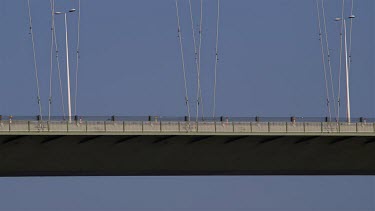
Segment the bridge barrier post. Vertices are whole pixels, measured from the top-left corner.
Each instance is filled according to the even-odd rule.
[[[159,128],[160,134],[162,131],[162,120],[160,118],[159,123],[160,127]]]
[[[271,132],[270,127],[270,122],[268,122],[268,132]]]
[[[355,124],[357,133],[358,133],[358,123]]]

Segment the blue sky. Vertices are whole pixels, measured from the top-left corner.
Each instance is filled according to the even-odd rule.
[[[372,210],[374,206],[374,182],[372,177],[236,177],[172,178],[34,178],[0,179],[2,185],[0,209],[36,209],[69,208],[106,210],[119,209],[147,210],[153,208],[161,210],[219,210]],[[315,1],[285,0],[222,0],[220,31],[217,102],[217,114],[231,116],[304,116],[319,117],[327,115],[324,80],[319,43]],[[108,1],[82,0],[81,51],[78,90],[77,111],[79,115],[122,115],[133,116],[146,115],[185,116],[184,90],[178,42],[175,5],[173,0],[154,1],[150,0],[112,0]],[[37,115],[38,111],[30,35],[28,27],[27,1],[1,0],[0,5],[0,24],[1,28],[0,51],[0,65],[2,80],[0,84],[0,114],[5,115]],[[354,12],[356,16],[353,33],[353,62],[350,74],[351,78],[352,116],[375,117],[374,78],[375,21],[374,16],[375,2],[371,0],[355,1]],[[48,107],[50,58],[50,6],[48,0],[38,1],[31,0],[43,110],[46,115]],[[215,35],[216,1],[204,1],[202,64],[202,90],[206,115],[212,114],[213,71],[215,56]],[[186,0],[180,0],[182,30],[187,64],[189,95],[193,109],[196,83],[193,44]],[[329,0],[326,4],[327,18],[335,87],[338,79],[339,25],[332,20],[340,15],[340,0]],[[66,102],[64,32],[63,17],[56,17],[56,27],[62,72],[64,96]],[[74,76],[77,23],[77,13],[68,16],[69,26],[71,71]],[[53,81],[53,115],[62,115],[57,74],[55,65]],[[56,10],[65,11],[78,5],[76,0],[56,0]],[[199,14],[199,1],[193,0],[193,8],[196,22]]]
[[[315,1],[281,0],[257,1],[238,0],[222,2],[222,13],[220,27],[217,105],[217,115],[236,116],[305,116],[319,117],[327,115],[324,79],[319,42]],[[181,116],[186,115],[183,80],[177,34],[176,14],[174,1],[126,1],[112,0],[104,4],[100,1],[82,1],[81,54],[78,90],[77,111],[79,115],[146,115]],[[15,1],[3,0],[1,4],[1,26],[5,29],[2,33],[0,56],[0,66],[6,79],[0,85],[0,94],[4,100],[1,109],[2,115],[34,115],[38,113],[32,54],[31,41],[28,28],[27,5],[25,1]],[[354,12],[356,16],[353,33],[353,62],[351,72],[351,86],[352,116],[374,117],[373,57],[374,53],[374,2],[370,0],[355,1]],[[31,1],[42,99],[44,114],[47,113],[49,91],[50,49],[50,18],[49,1]],[[202,60],[202,89],[205,112],[209,117],[212,112],[213,74],[215,50],[215,31],[216,5],[215,1],[206,1],[204,5]],[[193,46],[187,1],[180,1],[181,21],[187,68],[189,95],[193,109],[195,102],[196,73],[194,68]],[[327,21],[333,68],[333,79],[337,90],[338,72],[339,24],[332,20],[340,15],[340,0],[326,2]],[[63,17],[56,17],[56,28],[60,54],[65,105],[66,104],[65,49]],[[69,24],[72,91],[74,91],[74,81],[77,13],[71,13],[68,18]],[[54,115],[62,115],[56,66],[53,81],[53,100],[52,109]],[[56,10],[62,11],[77,6],[76,1],[56,1]],[[192,1],[195,18],[198,26],[199,1]],[[9,91],[9,87],[13,87],[16,81],[23,85]],[[341,109],[344,116],[345,102]]]
[[[223,210],[284,211],[290,210],[297,211],[336,211],[340,210],[351,211],[367,211],[374,210],[374,187],[373,178],[369,177],[188,177],[157,177],[97,178],[30,178],[0,179],[2,186],[0,192],[1,202],[0,206],[1,210],[94,210],[184,210]]]

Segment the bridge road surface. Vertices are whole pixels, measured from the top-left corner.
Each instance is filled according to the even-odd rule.
[[[21,121],[0,121],[0,176],[6,177],[21,176],[160,176],[177,175],[181,176],[202,175],[375,175],[375,132],[373,123],[341,123],[313,122],[309,123],[275,122],[189,122],[131,122],[109,121],[61,122]]]

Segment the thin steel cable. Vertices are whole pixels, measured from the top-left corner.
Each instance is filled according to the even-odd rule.
[[[50,57],[50,70],[49,87],[49,99],[48,116],[48,120],[51,121],[51,116],[52,98],[52,87],[53,69],[53,60],[54,42],[54,35],[53,31],[54,25],[54,0],[50,0],[51,10],[51,40]]]
[[[182,68],[184,80],[185,92],[185,101],[187,109],[188,119],[189,123],[190,121],[191,116],[190,113],[190,108],[188,94],[187,81],[185,65],[184,53],[183,48],[182,35],[181,28],[179,11],[178,0],[175,0],[176,6],[177,17],[178,31],[178,35],[180,47],[182,64]]]
[[[216,45],[215,52],[216,56],[215,60],[214,77],[214,84],[213,107],[213,118],[217,117],[216,116],[216,103],[217,85],[217,70],[219,58],[218,55],[219,57],[218,43],[219,45],[219,32],[220,14],[220,0],[218,0],[217,15],[216,35]]]
[[[319,37],[321,49],[322,57],[322,61],[324,73],[325,86],[326,90],[326,99],[328,114],[331,122],[332,115],[331,113],[330,98],[328,85],[327,74],[326,66],[324,49],[322,31],[321,20],[321,16],[319,6],[319,0],[316,0],[317,12],[318,21],[319,31]]]
[[[350,18],[350,25],[349,40],[349,71],[351,66],[352,60],[352,39],[353,23],[353,18]],[[353,15],[354,4],[354,0],[352,0],[351,3],[351,14],[349,15]]]
[[[329,46],[328,36],[328,32],[327,28],[326,19],[325,9],[324,2],[326,0],[322,0],[322,6],[321,4],[322,9],[323,21],[324,25],[325,37],[326,48],[327,54],[328,63],[330,79],[331,87],[332,99],[334,100],[336,99],[335,94],[334,86],[333,81],[332,67],[331,62],[331,58]],[[337,110],[335,102],[334,105],[334,113],[337,114]],[[336,117],[337,119],[337,116]]]
[[[56,55],[56,60],[58,72],[59,86],[60,90],[61,102],[62,111],[64,119],[66,118],[65,108],[64,101],[63,89],[61,75],[61,71],[59,57],[58,44],[57,42],[56,29],[54,25],[53,29],[54,39],[54,43]],[[55,19],[54,21],[55,24]],[[53,17],[55,18],[55,16]]]
[[[197,48],[195,31],[194,26],[194,20],[193,16],[192,5],[191,0],[189,0],[190,17],[191,23],[193,40],[194,48],[195,62],[197,74],[197,94],[196,111],[196,121],[198,121],[199,115],[200,96],[200,76],[198,59],[198,55]]]
[[[30,32],[32,43],[33,57],[34,63],[35,75],[37,90],[37,97],[39,108],[40,121],[41,119],[42,121],[42,109],[40,93],[39,78],[38,73],[38,69],[36,57],[35,43],[33,30],[32,21],[31,11],[30,0],[27,0],[28,7],[29,25]]]
[[[345,0],[342,0],[342,13],[341,18],[340,35],[340,51],[339,66],[338,83],[338,88],[337,105],[337,119],[339,122],[340,118],[341,98],[341,83],[342,65],[343,47],[343,30],[344,20],[345,4]]]
[[[200,82],[201,68],[201,54],[202,44],[203,26],[203,0],[201,0],[200,5],[200,20],[199,37],[199,47],[198,52],[199,52],[198,56],[199,68],[199,75],[198,79],[199,85],[199,102],[201,106],[202,121],[204,117],[204,110],[203,101],[202,90]]]
[[[79,67],[80,49],[80,31],[81,13],[81,0],[79,0],[78,3],[78,24],[77,41],[76,59],[76,67],[75,84],[75,95],[74,108],[74,112],[76,116],[77,114],[77,102],[78,84],[78,75]]]

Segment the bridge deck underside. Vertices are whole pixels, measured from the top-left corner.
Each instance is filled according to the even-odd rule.
[[[0,140],[0,176],[122,176],[181,175],[375,175],[375,137],[337,136],[239,136],[225,135],[221,136],[201,135],[1,135]]]

